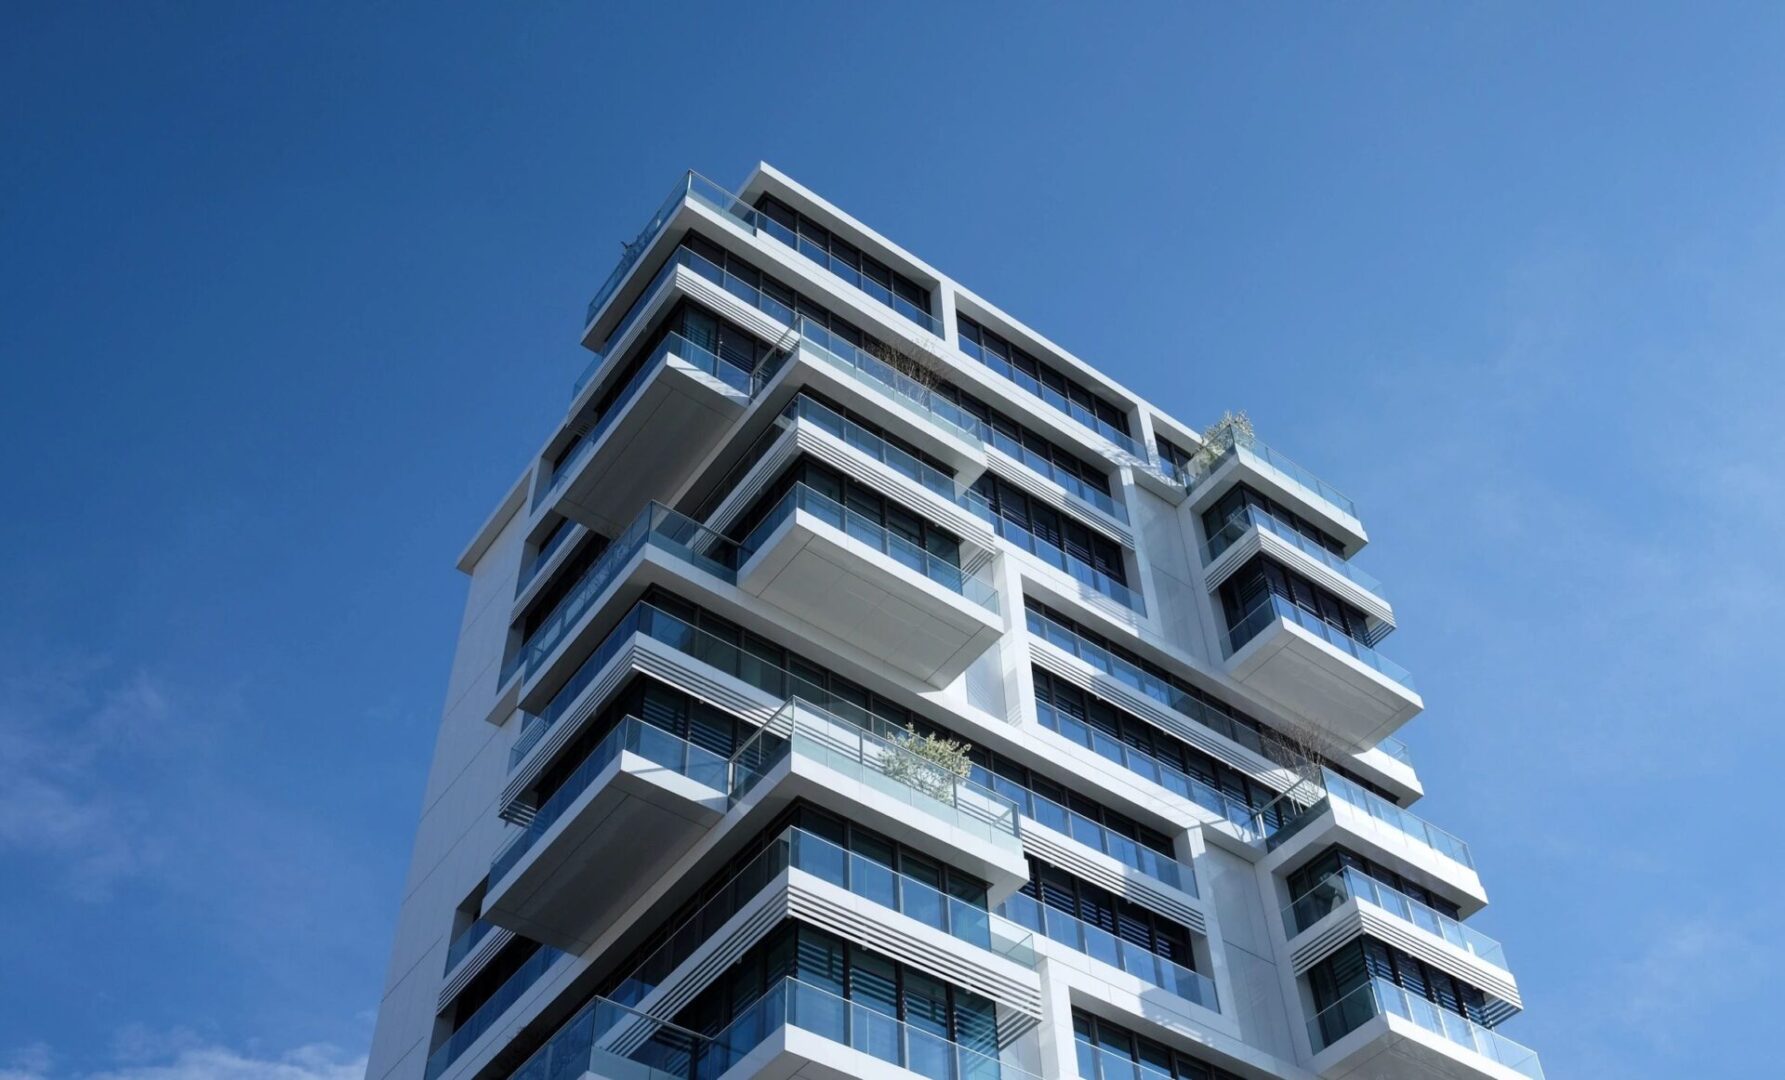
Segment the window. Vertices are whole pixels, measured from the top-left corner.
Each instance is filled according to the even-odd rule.
[[[796,485],[802,485],[850,512],[854,520],[834,522],[847,531],[858,522],[882,529],[907,544],[890,553],[896,558],[921,559],[924,552],[954,567],[960,566],[960,538],[825,464],[803,454],[783,470],[725,530],[733,537],[746,538],[779,507],[780,503]]]
[[[1244,638],[1234,636],[1230,647],[1237,649],[1258,632],[1261,627],[1244,627],[1243,622],[1268,595],[1274,595],[1323,621],[1329,626],[1365,646],[1373,646],[1386,632],[1386,628],[1372,629],[1367,616],[1359,609],[1300,574],[1262,555],[1253,557],[1220,586],[1220,595],[1230,635],[1243,630]]]
[[[1256,811],[1277,804],[1279,793],[1196,748],[1057,677],[1039,666],[1032,667],[1038,720],[1044,726],[1119,763],[1125,759],[1117,744],[1161,763],[1209,786]],[[1285,812],[1294,812],[1295,807],[1284,807]]]
[[[1177,1078],[1181,1080],[1242,1080],[1235,1074],[1212,1065],[1186,1052],[1171,1048],[1075,1008],[1072,1013],[1080,1076],[1086,1080],[1134,1080],[1138,1063],[1140,1076],[1148,1078]]]
[[[1229,521],[1249,507],[1254,507],[1268,514],[1334,555],[1343,557],[1344,552],[1342,543],[1328,535],[1318,527],[1279,502],[1241,483],[1232,488],[1202,515],[1205,537],[1213,539]]]
[[[531,600],[516,627],[520,631],[522,642],[530,641],[541,626],[555,614],[559,605],[581,580],[583,576],[607,549],[610,540],[589,530],[578,542],[573,553],[556,568],[548,581]]]
[[[1109,478],[1105,467],[1084,460],[1071,451],[1055,444],[1045,436],[1028,428],[974,396],[949,383],[943,383],[936,388],[937,393],[986,423],[994,446],[1014,458],[1071,488],[1080,485],[1092,492],[1109,496]]]
[[[758,728],[683,692],[641,675],[630,679],[554,757],[533,785],[533,806],[540,806],[565,784],[602,741],[626,718],[633,717],[719,756],[729,758]]]
[[[1357,1025],[1351,1009],[1325,1011],[1373,978],[1383,979],[1456,1014],[1487,1026],[1493,1026],[1484,992],[1389,945],[1366,936],[1348,944],[1310,969],[1307,976],[1325,1040],[1330,1043]]]
[[[1453,919],[1461,919],[1460,907],[1383,866],[1338,845],[1333,845],[1287,877],[1286,883],[1292,899],[1301,897],[1321,881],[1345,868],[1351,868]]]
[[[929,1076],[948,1076],[952,1055],[944,1044],[955,1041],[975,1049],[998,1044],[996,1008],[988,999],[797,920],[788,920],[774,928],[674,1017],[677,1024],[708,1035],[716,1034],[789,976],[804,985],[797,999],[787,999],[785,1018],[800,1027]],[[853,1003],[907,1025],[913,1036],[903,1039],[893,1026],[850,1022],[848,1005]],[[747,1051],[749,1046],[735,1045],[725,1048],[731,1055]],[[772,1016],[762,1028],[765,1033],[784,1017]],[[700,1078],[719,1072],[696,1069]]]
[[[765,193],[755,204],[765,217],[765,231],[831,271],[851,285],[868,293],[883,304],[892,307],[928,328],[933,328],[930,291],[908,277],[892,269],[781,200]]]
[[[1192,457],[1192,453],[1162,436],[1155,434],[1155,445],[1159,458],[1166,466],[1166,471],[1181,480],[1187,480],[1189,473],[1189,463]]]
[[[1104,930],[1191,970],[1196,968],[1190,932],[1187,928],[1126,899],[1031,856],[1029,881],[1023,886],[1021,892],[1044,905]]]
[[[1130,434],[1126,410],[1110,402],[1058,369],[1045,363],[964,315],[957,315],[961,350],[1043,398],[1055,407],[1096,430],[1111,429],[1125,438]]]
[[[1123,586],[1127,585],[1125,562],[1121,546],[1041,501],[1033,498],[1016,486],[991,473],[984,473],[972,488],[984,497],[997,519],[1016,525]]]

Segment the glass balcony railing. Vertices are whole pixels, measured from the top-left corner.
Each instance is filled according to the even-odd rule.
[[[1336,798],[1363,812],[1458,863],[1473,869],[1475,865],[1469,847],[1464,841],[1353,782],[1328,770],[1323,770],[1322,782],[1330,798]]]
[[[998,594],[991,582],[964,570],[959,565],[931,552],[804,484],[795,484],[739,544],[740,565],[754,554],[776,529],[797,510],[805,512],[889,557],[894,561],[974,603],[993,612],[999,609]]]
[[[542,945],[480,1006],[439,1046],[429,1056],[424,1067],[424,1080],[435,1080],[485,1033],[566,953]]]
[[[1154,462],[1155,471],[1168,480],[1183,486],[1188,487],[1191,477],[1187,464],[1182,466],[1162,453],[1155,457]]]
[[[1131,458],[1143,462],[1148,460],[1132,437],[1115,425],[1095,415],[1091,409],[1069,399],[1066,395],[1015,367],[1007,360],[963,337],[959,343],[962,351],[1049,405],[1057,411],[1068,416],[1080,425],[1094,432],[1123,451]]]
[[[655,502],[645,508],[588,569],[522,646],[528,678],[554,653],[571,630],[580,622],[622,569],[647,545],[664,549],[722,579],[735,581],[737,544],[713,530]]]
[[[1001,905],[998,913],[1015,924],[1124,971],[1190,1002],[1218,1012],[1219,1005],[1215,984],[1210,978],[1157,953],[1121,938],[1109,930],[1092,925],[1061,910],[1046,905],[1023,893],[1016,893]]]
[[[995,1020],[985,1016],[982,1029],[961,1032],[972,1041],[963,1043],[897,1018],[894,1004],[849,1000],[790,976],[776,983],[709,1042],[704,1045],[693,1066],[698,1077],[717,1077],[734,1066],[751,1050],[785,1027],[797,1028],[931,1080],[1040,1080],[1034,1074],[1000,1058]]]
[[[977,902],[949,895],[934,886],[802,829],[791,829],[778,840],[787,865],[810,874],[967,943],[1000,954],[1028,968],[1034,966],[1031,934],[995,926],[981,896]]]
[[[1107,573],[999,514],[992,522],[999,536],[1067,574],[1079,583],[1140,615],[1145,615],[1147,610],[1143,596]]]
[[[492,863],[488,880],[499,883],[537,842],[589,788],[622,751],[629,752],[722,793],[729,788],[729,768],[727,759],[634,717],[626,717],[601,741],[555,792],[536,809],[527,824],[498,852]]]
[[[970,488],[958,485],[951,475],[924,462],[918,458],[814,399],[802,394],[791,401],[784,413],[785,417],[810,423],[940,497],[989,522],[993,513],[985,498]]]
[[[785,346],[805,350],[844,374],[867,385],[876,392],[920,413],[949,432],[975,446],[984,445],[990,430],[983,421],[896,365],[854,344],[803,316],[796,319],[789,310],[787,320],[794,328]]]
[[[905,736],[904,729],[868,711],[855,701],[741,648],[738,644],[722,639],[650,604],[634,604],[537,717],[525,716],[520,736],[511,755],[511,768],[518,764],[540,737],[580,700],[581,695],[611,659],[636,636],[648,637],[720,672],[732,676],[780,700],[796,697],[815,704],[833,715],[891,740]]]
[[[1372,594],[1385,599],[1386,595],[1379,580],[1263,509],[1248,504],[1229,518],[1203,547],[1203,562],[1206,567],[1251,528],[1270,533]]]
[[[1289,599],[1272,592],[1266,594],[1252,609],[1230,627],[1226,642],[1226,655],[1231,656],[1271,624],[1280,619],[1298,625],[1339,651],[1350,656],[1409,690],[1415,690],[1412,676],[1406,669],[1388,659],[1373,648],[1332,625],[1315,613],[1307,611]]]
[[[943,336],[942,322],[918,304],[893,292],[891,288],[811,243],[802,243],[792,230],[744,202],[732,192],[691,170],[683,177],[636,238],[626,246],[622,258],[586,307],[585,326],[593,322],[642,254],[686,200],[705,204],[753,233],[767,235],[801,253],[847,283],[935,335]]]
[[[1004,847],[1020,847],[1016,807],[1010,799],[954,774],[903,746],[904,733],[888,738],[866,730],[811,703],[796,698],[788,701],[732,758],[733,804],[762,776],[790,754],[820,763],[881,793],[932,819]]]
[[[691,1066],[710,1039],[625,1006],[606,997],[597,997],[585,1005],[511,1075],[508,1080],[566,1080],[591,1075],[595,1077],[623,1077],[627,1080],[697,1080]],[[703,1072],[698,1080],[710,1080]]]
[[[1450,943],[1499,968],[1509,970],[1501,943],[1422,902],[1384,884],[1354,868],[1347,867],[1326,877],[1284,908],[1282,912],[1286,933],[1291,939],[1349,900],[1355,898]]]
[[[677,333],[668,333],[653,351],[650,358],[632,375],[601,416],[583,436],[572,454],[556,467],[549,484],[537,485],[533,503],[535,508],[576,473],[641,390],[664,365],[671,355],[743,393],[749,393],[753,374]]]
[[[694,180],[694,174],[688,172],[681,180],[632,241],[624,246],[622,257],[587,305],[585,313],[585,326],[592,323],[652,241],[673,216],[675,212],[686,198]]]
[[[446,956],[444,971],[450,972],[495,928],[493,924],[480,918],[472,922],[458,935],[449,944]]]
[[[1396,1016],[1534,1080],[1543,1080],[1544,1074],[1536,1052],[1424,997],[1416,995],[1386,979],[1378,977],[1358,987],[1310,1019],[1307,1027],[1314,1052],[1319,1053],[1379,1014]]]
[[[1009,435],[994,428],[988,428],[987,434],[990,445],[1047,479],[1062,487],[1070,498],[1086,504],[1124,525],[1130,521],[1125,507],[1105,491],[1033,450]]]
[[[789,828],[773,840],[694,914],[690,917],[608,995],[619,1004],[636,1007],[658,988],[723,925],[752,902],[779,875],[790,868],[801,870],[890,910],[907,915],[958,940],[995,953],[1032,969],[1035,961],[1032,935],[1016,926],[995,927],[982,896],[978,905],[945,893],[881,863],[798,828]]]
[[[1266,838],[1270,847],[1275,848],[1327,810],[1329,800],[1337,800],[1465,867],[1475,868],[1469,847],[1464,841],[1329,769],[1321,769],[1319,784],[1304,780],[1272,806],[1292,800],[1298,807],[1297,812],[1284,811],[1267,820],[1261,816],[1254,819],[1254,830]]]
[[[1386,736],[1379,740],[1375,748],[1381,751],[1393,759],[1412,768],[1413,764],[1410,748],[1401,740],[1392,736]]]
[[[1193,487],[1212,472],[1231,455],[1245,455],[1262,468],[1275,473],[1283,480],[1330,504],[1347,516],[1356,520],[1358,513],[1354,502],[1311,472],[1254,436],[1237,436],[1230,430],[1218,437],[1220,441],[1209,445],[1191,460],[1189,487]]]
[[[753,211],[758,230],[793,248],[846,282],[938,337],[944,334],[941,320],[914,302],[894,292],[887,284],[880,282],[815,244],[801,241],[793,230],[759,211]]]

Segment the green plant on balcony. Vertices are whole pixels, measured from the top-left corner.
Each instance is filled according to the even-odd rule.
[[[1201,445],[1187,465],[1192,476],[1199,476],[1205,473],[1232,447],[1250,445],[1254,439],[1253,426],[1245,410],[1236,412],[1225,411],[1220,419],[1203,432]]]
[[[970,744],[954,739],[918,733],[914,725],[908,724],[904,732],[894,737],[892,743],[900,751],[888,755],[882,766],[884,775],[900,781],[922,793],[944,802],[951,802],[956,784],[971,773]]]

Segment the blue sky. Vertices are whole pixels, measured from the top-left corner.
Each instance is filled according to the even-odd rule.
[[[1360,560],[1387,583],[1403,621],[1385,649],[1414,671],[1431,707],[1406,730],[1430,793],[1420,812],[1472,843],[1494,902],[1476,924],[1506,941],[1529,1008],[1506,1032],[1540,1049],[1553,1076],[1759,1075],[1784,951],[1771,791],[1777,790],[1785,437],[1785,11],[1765,5],[1174,5],[1111,11],[1026,7],[554,5],[12,5],[0,13],[0,881],[0,1078],[338,1080],[362,1070],[464,588],[451,561],[564,408],[583,303],[683,168],[733,183],[766,158],[1193,425],[1244,407],[1267,437],[1358,500],[1375,541]]]

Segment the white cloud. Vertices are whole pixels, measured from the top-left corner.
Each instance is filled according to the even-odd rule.
[[[48,859],[59,868],[64,891],[83,901],[105,900],[117,882],[135,873],[153,859],[157,846],[132,804],[129,786],[114,782],[108,771],[118,763],[141,759],[149,750],[151,732],[166,725],[171,709],[167,698],[152,677],[139,673],[121,680],[109,677],[102,662],[84,660],[0,681],[0,854],[20,854]]]
[[[17,1055],[14,1068],[0,1069],[0,1080],[363,1080],[367,1063],[365,1055],[352,1057],[338,1048],[324,1044],[305,1045],[278,1055],[261,1056],[218,1045],[188,1046],[164,1061],[135,1063],[93,1072],[51,1072],[49,1049],[38,1044]]]

